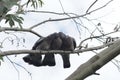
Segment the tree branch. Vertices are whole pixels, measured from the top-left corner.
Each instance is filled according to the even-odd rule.
[[[87,13],[90,14],[99,10],[105,7],[111,2],[114,0],[111,0],[102,6],[89,12]],[[96,1],[97,1],[98,0],[96,0]],[[96,3],[96,2],[95,1],[95,3]],[[93,6],[93,5],[92,4],[92,6]],[[90,6],[90,8],[91,8],[91,7]]]
[[[116,31],[112,31],[114,32],[111,32],[97,36],[89,37],[81,41],[78,47],[81,47],[84,42],[91,39],[92,41],[92,39],[96,39],[102,37],[115,33],[116,33]],[[119,31],[118,29],[117,33]]]
[[[68,17],[55,19],[51,19],[45,20],[41,22],[30,27],[30,29],[32,29],[47,22],[60,21],[72,19],[83,17],[92,13],[105,7],[111,2],[114,0],[110,0],[109,2],[102,6],[96,9],[81,15],[79,15],[72,13],[73,14],[76,16],[74,16]],[[64,13],[66,12],[62,13],[51,12],[47,11],[49,12],[45,11],[36,11],[30,10],[32,11],[26,11],[29,12],[35,12],[48,13],[62,15],[71,14],[71,13]]]
[[[42,36],[32,30],[23,28],[22,29],[20,28],[13,28],[5,27],[1,27],[0,30],[0,32],[5,31],[17,31],[28,32],[32,33],[39,37],[43,37]]]
[[[115,42],[115,43],[109,47],[98,54],[94,56],[85,63],[83,64],[79,67],[78,68],[78,69],[69,76],[66,80],[83,80],[87,77],[93,74],[95,74],[96,71],[102,67],[107,63],[120,54],[120,47],[119,43],[120,45],[120,40],[116,41]]]
[[[89,51],[101,49],[111,45],[115,43],[113,42],[106,44],[100,46],[83,49],[80,49],[72,51],[68,51],[58,50],[51,50],[47,51],[43,50],[12,50],[0,52],[0,55],[3,56],[9,55],[20,54],[29,54],[27,53],[32,54],[42,54],[40,55],[50,53],[63,54],[71,54],[72,52],[72,54],[76,53],[80,53]]]
[[[86,12],[87,14],[92,7],[98,0],[95,0],[90,6],[87,10]]]

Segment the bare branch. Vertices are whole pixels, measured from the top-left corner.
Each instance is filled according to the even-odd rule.
[[[20,73],[16,66],[15,65],[19,66],[20,67],[26,71],[29,75],[31,78],[31,80],[32,80],[32,78],[31,74],[26,68],[19,64],[13,61],[7,56],[6,57],[10,62],[13,66],[17,72],[18,74],[18,80],[20,80]]]
[[[69,17],[63,18],[53,19],[49,19],[41,22],[30,27],[30,29],[32,29],[36,27],[45,23],[48,22],[60,21],[72,19],[84,16],[85,15],[83,15],[79,16]]]
[[[99,0],[95,0],[90,6],[87,10],[86,13],[90,12],[88,11],[93,7],[91,6],[95,6],[93,5]]]
[[[1,27],[0,30],[0,32],[5,31],[17,31],[28,32],[32,33],[39,37],[43,37],[42,36],[32,30],[23,28],[22,29],[20,28],[13,28],[5,27]]]
[[[10,58],[6,56],[7,58],[13,66],[17,72],[18,74],[18,80],[20,80],[20,73],[18,69],[16,67],[14,63]]]
[[[101,49],[111,45],[115,43],[113,42],[112,42],[104,45],[103,45],[95,47],[88,48],[79,50],[79,49],[74,51],[70,51],[56,50],[51,50],[47,51],[43,50],[12,50],[0,52],[0,55],[3,56],[9,55],[20,54],[29,54],[27,53],[32,54],[44,54],[51,53],[55,54],[53,53],[60,54],[65,54],[63,53],[68,54],[72,53],[72,54],[85,52],[95,50]]]
[[[74,16],[68,17],[55,19],[51,19],[45,20],[41,22],[30,27],[30,29],[32,29],[47,22],[61,21],[72,19],[77,18],[83,17],[92,13],[105,7],[111,2],[114,0],[112,0],[110,1],[104,5],[96,9],[84,14],[80,15],[79,15],[72,13],[73,15],[76,15]],[[62,15],[71,14],[71,13],[64,13],[66,12],[62,13],[48,12],[50,11],[46,12],[48,11],[32,11],[31,12],[35,12],[48,13],[57,14]],[[27,11],[29,12],[31,11],[29,11]]]
[[[81,47],[84,42],[90,39],[94,39],[106,36],[111,34],[116,33],[116,31],[112,31],[114,32],[111,32],[97,36],[89,37],[80,42],[79,47]]]
[[[59,2],[61,6],[63,12],[65,13],[64,7],[63,6],[61,0],[59,0]]]
[[[70,15],[79,16],[77,14],[73,13],[61,13],[49,11],[45,11],[33,10],[27,10],[24,12],[29,12],[40,13],[49,14],[60,15],[64,15],[68,14]]]
[[[48,20],[45,20],[41,22],[30,27],[29,29],[32,29],[38,26],[48,22],[61,21],[73,19],[83,17],[89,14],[89,13],[81,15],[74,14],[75,16],[68,17],[62,18],[57,18],[59,19],[55,18],[57,19],[53,19],[49,18]],[[69,13],[63,13],[65,15]]]
[[[114,0],[111,0],[104,5],[96,9],[89,12],[87,13],[90,14],[99,10],[105,7]],[[93,6],[93,5],[92,4],[92,6]]]

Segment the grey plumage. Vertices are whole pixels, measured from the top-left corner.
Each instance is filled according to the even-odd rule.
[[[49,37],[45,37],[47,38],[43,38],[38,40],[37,41],[32,48],[32,50],[49,50],[52,39],[49,40]],[[24,57],[23,58],[24,61],[30,64],[33,64],[35,66],[42,66],[42,60],[41,62],[42,58],[42,55],[40,54],[30,54]],[[51,38],[52,38],[52,37],[51,36]]]
[[[64,34],[60,32],[61,33],[59,33],[62,40],[62,43],[61,50],[69,51],[73,51],[74,50],[76,46],[76,42],[75,42],[74,38],[67,36]],[[69,68],[70,66],[70,59],[69,61],[70,55],[68,54],[61,54],[63,62],[63,67],[65,68]]]
[[[76,42],[75,42],[74,38],[73,38],[69,36],[64,34],[65,33],[60,32],[58,33],[54,33],[42,39],[39,39],[34,45],[32,49],[33,50],[59,50],[72,51],[74,50],[76,46]],[[40,54],[30,54],[24,57],[23,60],[28,63],[31,64],[33,64],[35,66],[48,66],[46,65],[51,66],[55,66],[56,64],[55,60],[55,56],[54,55],[56,54],[47,53],[43,59],[42,61],[42,55]],[[61,54],[63,61],[63,67],[65,68],[69,68],[70,66],[70,59],[69,61],[70,55],[68,54]]]
[[[53,34],[48,37],[50,37],[50,40],[52,35],[52,37],[54,36],[54,38],[52,38],[52,40],[53,39],[50,45],[50,48],[48,49],[52,50],[56,50],[60,49],[62,42],[58,34],[56,33]],[[45,56],[43,60],[42,65],[44,66],[48,65],[49,66],[55,66],[56,64],[54,54],[53,54],[47,53],[49,54],[45,54]]]

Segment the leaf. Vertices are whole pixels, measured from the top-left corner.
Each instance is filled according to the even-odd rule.
[[[36,8],[35,3],[35,1],[31,0],[32,2],[33,7]]]
[[[23,17],[19,17],[19,19],[24,20]]]
[[[18,16],[12,16],[13,20],[14,20],[19,23],[23,23],[22,22],[19,18]]]
[[[15,24],[13,20],[11,19],[9,22],[10,27],[13,27]]]
[[[33,3],[30,5],[34,7],[34,8],[38,8],[39,4],[42,8],[43,2],[42,0],[28,0],[27,5],[27,7],[29,3]]]
[[[19,23],[20,28],[22,29],[22,25]]]
[[[12,27],[14,24],[15,26],[15,24],[12,18],[12,15],[8,14],[7,16],[6,14],[6,19],[5,23],[9,22],[10,27]]]
[[[42,0],[38,0],[38,1],[42,8],[43,4],[44,4]]]
[[[10,18],[10,15],[6,15],[5,19],[6,17],[6,19],[5,23],[9,22]]]
[[[10,19],[6,19],[5,23],[7,23],[9,20]]]
[[[13,14],[7,14],[5,18],[6,19],[5,23],[9,22],[10,27],[13,27],[15,24],[16,21],[19,25],[21,29],[22,27],[22,25],[20,25],[24,23],[21,21],[25,20],[23,18]]]
[[[0,60],[4,61],[3,60],[3,56],[0,55]]]

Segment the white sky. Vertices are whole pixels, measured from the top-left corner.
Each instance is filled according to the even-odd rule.
[[[87,52],[80,54],[80,56],[76,55],[78,54],[72,54],[71,57],[71,67],[67,69],[63,69],[61,56],[60,55],[56,55],[56,63],[57,65],[53,67],[35,67],[31,65],[29,65],[23,62],[22,57],[25,55],[16,56],[18,57],[12,56],[10,56],[11,59],[17,63],[25,67],[28,71],[32,73],[32,80],[63,80],[70,75],[73,71],[77,69],[78,66],[85,62],[95,54],[91,52]],[[46,36],[50,34],[50,33],[57,32],[61,31],[75,38],[77,42],[77,44],[83,39],[87,37],[88,37],[87,32],[83,27],[79,28],[81,29],[81,39],[80,38],[79,34],[76,27],[75,23],[71,21],[62,21],[64,22],[59,22],[47,23],[40,26],[34,29],[36,31],[40,34],[44,36]],[[120,2],[119,0],[115,0],[105,8],[100,10],[100,11],[94,13],[87,17],[92,19],[97,18],[101,21],[94,21],[95,24],[100,23],[98,22],[103,21],[102,26],[102,27],[106,33],[112,31],[116,24],[120,22],[120,5],[119,7]],[[2,80],[30,80],[31,78],[25,70],[17,66],[16,66],[19,71],[20,74],[19,79],[18,78],[18,73],[10,62],[5,58],[3,59],[5,59],[1,66],[0,67],[0,79]],[[111,63],[111,62],[107,64],[104,67],[97,71],[97,72],[101,74],[99,76],[93,75],[85,79],[86,80],[119,80],[120,78],[120,73],[116,67],[116,66]],[[94,0],[61,0],[62,3],[64,8],[65,12],[70,12],[78,14],[84,14],[84,13],[89,6]],[[25,37],[26,41],[27,42],[23,43],[25,46],[24,48],[21,44],[18,48],[14,43],[14,45],[10,44],[6,39],[4,46],[5,47],[1,50],[21,49],[31,49],[31,48],[34,43],[38,38],[38,37],[33,35],[33,34],[22,33],[22,34],[19,33],[15,34],[21,36],[21,38]],[[24,16],[25,18],[25,20],[23,25],[26,29],[27,28],[35,24],[47,19],[52,18],[59,18],[59,16],[55,15],[42,14],[38,13],[29,13]],[[62,9],[59,3],[59,0],[52,0],[52,2],[49,0],[43,0],[44,4],[42,8],[38,9],[40,10],[58,12],[62,12]],[[84,19],[83,18],[83,22],[86,27],[87,27],[91,30],[95,29],[95,28],[92,23],[90,23]],[[96,8],[102,5],[109,0],[99,0],[99,1],[95,6]],[[1,34],[0,37],[3,37],[3,33],[0,33]],[[14,38],[16,38],[14,36],[10,35],[11,36]],[[101,18],[99,18],[101,16],[105,16]],[[2,38],[0,40],[4,40]],[[91,45],[92,46],[93,46],[92,42]],[[112,35],[115,36],[117,35]]]

